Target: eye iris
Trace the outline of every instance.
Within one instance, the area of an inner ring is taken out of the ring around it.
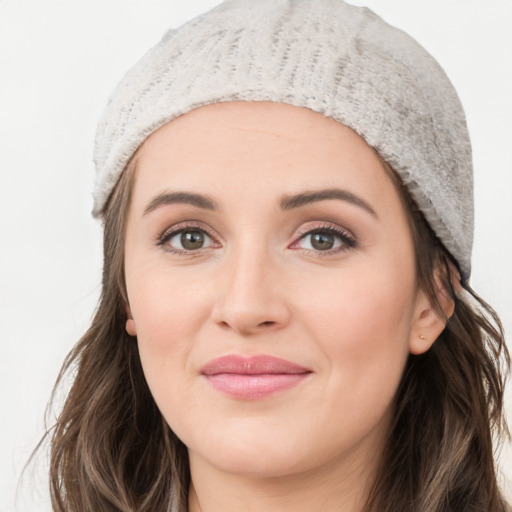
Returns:
[[[201,248],[204,244],[204,234],[199,231],[184,231],[181,235],[181,243],[183,248],[189,250],[197,249]]]
[[[331,249],[334,245],[334,236],[331,234],[323,232],[322,233],[313,233],[311,236],[311,244],[315,249],[320,250],[327,250]]]

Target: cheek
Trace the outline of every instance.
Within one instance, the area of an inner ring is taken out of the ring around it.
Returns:
[[[141,361],[146,378],[158,403],[160,387],[168,385],[169,377],[186,368],[196,335],[208,314],[207,303],[209,299],[202,288],[180,282],[176,275],[170,276],[165,272],[160,272],[148,268],[127,276],[128,292],[131,310],[137,330],[137,339]]]
[[[354,390],[354,400],[364,397],[372,399],[372,392],[391,398],[396,390],[408,355],[410,330],[413,311],[414,282],[411,275],[400,278],[391,272],[385,274],[378,272],[373,273],[363,272],[359,274],[355,269],[350,275],[346,275],[337,282],[333,280],[321,287],[308,288],[302,297],[303,308],[302,315],[304,328],[309,330],[323,354],[332,379],[336,386]]]
[[[201,277],[191,280],[182,278],[179,272],[171,272],[162,265],[149,264],[145,266],[137,265],[137,270],[131,273],[127,272],[127,287],[131,310],[137,329],[137,335],[152,344],[159,345],[162,350],[170,346],[176,346],[170,341],[185,339],[192,335],[206,314],[206,304],[209,300],[206,288],[201,286]]]
[[[309,303],[308,314],[303,315],[303,326],[315,338],[317,348],[322,352],[323,385],[321,402],[312,400],[311,409],[315,417],[323,419],[322,432],[334,439],[338,438],[340,449],[357,444],[372,432],[385,436],[391,420],[392,406],[408,356],[408,342],[410,315],[409,295],[404,288],[389,286],[388,280],[345,279],[344,286],[329,286],[327,296],[320,297],[311,290],[308,296],[304,296],[304,304]],[[333,449],[328,442],[324,450]]]

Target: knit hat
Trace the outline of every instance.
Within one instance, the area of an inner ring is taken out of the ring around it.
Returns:
[[[96,178],[93,215],[100,216],[121,173],[136,150],[149,135],[166,123],[187,112],[204,105],[229,101],[271,101],[308,108],[346,125],[363,137],[400,176],[434,232],[458,263],[463,278],[469,277],[473,230],[473,200],[471,148],[463,110],[455,90],[444,72],[431,55],[406,33],[388,24],[369,9],[352,6],[341,0],[229,0],[177,29],[171,30],[128,71],[112,95],[98,126],[95,144]]]

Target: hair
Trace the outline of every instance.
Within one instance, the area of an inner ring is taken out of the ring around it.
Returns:
[[[439,283],[451,296],[456,306],[440,337],[425,354],[409,356],[394,403],[395,412],[377,480],[373,483],[365,512],[395,512],[402,509],[411,512],[505,512],[506,506],[498,487],[492,440],[507,432],[503,411],[503,386],[509,359],[499,318],[489,305],[477,296],[466,282],[462,282],[462,291],[456,292],[453,283],[455,263],[433,233],[397,175],[386,166],[403,202],[415,243],[418,285],[426,292],[439,315],[444,316],[438,301]],[[101,297],[90,328],[68,355],[59,374],[48,410],[67,375],[73,376],[73,382],[56,423],[45,435],[51,440],[50,486],[53,509],[57,512],[158,511],[186,512],[190,478],[187,449],[171,430],[158,410],[144,377],[136,341],[125,330],[127,300],[124,271],[124,235],[135,176],[135,161],[133,157],[115,188],[104,210],[104,262]]]
[[[395,400],[395,412],[388,442],[381,463],[381,470],[371,493],[366,511],[393,512],[404,509],[413,512],[504,512],[510,509],[499,491],[493,442],[508,435],[503,402],[505,379],[510,363],[510,358],[504,339],[503,327],[497,314],[465,281],[460,282],[456,263],[433,232],[400,178],[382,158],[382,163],[398,192],[409,221],[415,247],[417,281],[420,288],[424,290],[439,316],[446,320],[445,328],[430,349],[425,354],[409,356]],[[455,304],[453,315],[447,319],[438,300],[439,291],[447,292]]]

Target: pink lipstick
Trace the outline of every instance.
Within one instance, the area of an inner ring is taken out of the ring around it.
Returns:
[[[256,400],[290,388],[296,386],[311,374],[311,370],[282,359],[265,355],[252,356],[247,358],[235,355],[230,355],[214,359],[201,368],[200,372],[214,389],[241,400]]]

